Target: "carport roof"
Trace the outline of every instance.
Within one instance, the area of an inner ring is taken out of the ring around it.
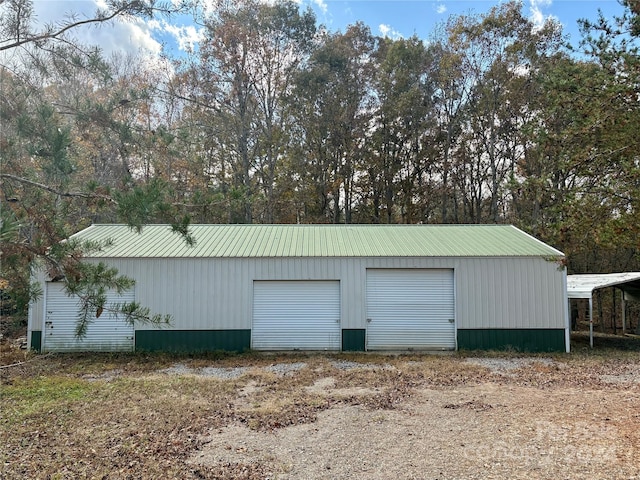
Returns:
[[[189,257],[212,258],[216,257],[237,258],[264,257],[499,257],[547,257],[551,260],[563,257],[563,253],[510,225],[190,225],[189,230],[195,241],[195,246],[188,246],[180,235],[172,232],[169,225],[145,225],[140,233],[125,225],[93,225],[73,235],[73,239],[103,242],[110,239],[111,245],[87,256],[109,258],[172,258]]]
[[[567,292],[569,298],[591,298],[593,291],[602,288],[614,286],[633,296],[640,296],[640,272],[623,272],[621,273],[599,274],[576,274],[567,276]]]

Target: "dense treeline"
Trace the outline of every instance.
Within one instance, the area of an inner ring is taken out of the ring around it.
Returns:
[[[202,19],[206,36],[190,54],[151,64],[143,58],[103,57],[99,50],[78,44],[63,31],[33,32],[30,0],[10,0],[1,5],[0,39],[1,207],[2,273],[18,296],[27,301],[29,261],[42,257],[52,274],[83,276],[74,265],[78,245],[55,246],[60,239],[92,223],[125,222],[137,227],[154,222],[169,222],[188,239],[187,223],[512,223],[567,253],[570,272],[640,270],[638,253],[640,222],[640,82],[638,3],[628,0],[620,8],[620,18],[583,21],[583,42],[572,48],[565,44],[561,26],[552,20],[536,27],[523,13],[521,3],[504,3],[481,15],[452,17],[426,40],[377,38],[361,23],[336,33],[319,26],[312,12],[291,1],[265,3],[254,0],[224,2]],[[118,1],[96,21],[106,21],[108,14],[142,16],[166,13],[156,2]]]

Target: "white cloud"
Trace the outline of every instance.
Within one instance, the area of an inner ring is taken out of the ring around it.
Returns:
[[[320,9],[323,14],[326,14],[328,10],[328,6],[325,0],[311,0],[313,4],[314,4]]]
[[[437,14],[444,14],[447,10],[447,6],[443,3],[436,3],[436,4],[434,7]]]
[[[398,39],[403,38],[402,34],[399,32],[395,30],[390,26],[385,24],[380,24],[378,28],[379,32],[380,32],[381,36],[393,39]]]
[[[133,20],[135,21],[115,24],[111,30],[104,29],[104,35],[102,38],[111,40],[107,46],[104,41],[101,41],[102,48],[106,50],[111,48],[120,50],[133,51],[141,50],[153,55],[160,54],[163,46],[153,38],[151,29],[146,22],[140,19]],[[107,38],[106,34],[109,34]]]
[[[152,56],[157,56],[162,50],[161,44],[153,38],[151,28],[143,20],[136,18],[125,18],[111,22],[82,26],[69,31],[69,34],[84,44],[98,46],[108,55],[115,53],[132,53],[141,51]],[[44,0],[35,0],[33,9],[37,19],[37,28],[50,24],[61,26],[71,21],[80,21],[85,19],[94,18],[97,9],[106,7],[105,0],[48,1]]]
[[[552,5],[552,0],[529,0],[530,8],[530,19],[534,26],[535,30],[542,28],[547,20],[551,18],[556,18],[552,15],[544,15],[543,9]]]
[[[106,9],[108,6],[106,0],[95,0],[95,3],[98,8],[102,9]],[[80,3],[79,1],[78,3]]]
[[[169,23],[165,20],[160,21],[156,20],[153,20],[147,23],[151,30],[169,34],[174,38],[179,50],[186,51],[192,51],[197,43],[201,41],[204,37],[204,29],[198,29],[192,25],[174,25]]]

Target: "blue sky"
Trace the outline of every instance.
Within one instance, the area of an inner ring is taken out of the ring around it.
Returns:
[[[445,21],[451,15],[488,12],[499,1],[472,0],[297,0],[302,7],[311,6],[316,14],[319,23],[327,26],[330,31],[344,31],[349,25],[361,20],[370,27],[373,34],[407,38],[415,34],[427,40],[438,24]],[[198,41],[198,28],[183,17],[168,22],[162,19],[149,22],[136,21],[122,22],[106,27],[77,30],[74,35],[81,40],[100,45],[106,53],[142,51],[152,56],[160,55],[163,45],[176,54]],[[551,16],[563,24],[565,33],[569,35],[573,43],[577,43],[579,36],[577,22],[579,18],[596,19],[600,8],[607,18],[624,11],[616,0],[523,0],[524,13],[535,22],[541,22]],[[105,0],[35,0],[35,11],[41,23],[59,23],[73,12],[79,19],[90,16]]]
[[[407,37],[416,34],[421,38],[428,38],[438,23],[446,21],[449,15],[460,15],[472,13],[485,13],[501,2],[496,1],[476,0],[443,0],[439,1],[427,0],[304,0],[305,4],[311,5],[321,23],[325,23],[331,30],[344,30],[345,26],[359,20],[370,26],[373,33]],[[580,18],[596,19],[600,8],[608,16],[622,12],[622,8],[616,0],[523,0],[524,13],[536,23],[552,16],[563,24],[566,33],[571,34],[571,39],[576,41],[580,38],[576,21]]]

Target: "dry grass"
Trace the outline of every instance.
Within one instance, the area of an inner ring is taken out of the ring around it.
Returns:
[[[3,343],[0,353],[1,364],[26,363],[0,370],[0,479],[66,479],[87,478],[106,479],[173,478],[260,479],[274,474],[267,463],[254,461],[231,461],[196,465],[189,459],[206,444],[209,433],[237,424],[256,432],[274,432],[294,426],[313,425],[324,412],[355,407],[376,413],[372,422],[384,422],[386,411],[394,413],[430,389],[452,392],[483,385],[548,391],[560,397],[563,392],[619,391],[637,399],[640,352],[640,342],[637,338],[617,339],[598,338],[596,352],[580,348],[584,339],[578,337],[574,354],[553,356],[551,362],[534,362],[506,372],[494,371],[466,360],[478,354],[469,352],[448,356],[418,355],[260,355],[256,354],[193,356],[143,355],[61,355],[39,356],[18,351]],[[247,367],[243,375],[226,379],[191,373],[173,376],[162,371],[178,363],[192,373],[208,367],[225,368]],[[444,409],[482,413],[492,406],[484,399],[452,399]],[[639,453],[638,434],[627,430],[630,451]],[[305,366],[284,373],[273,370],[271,366],[297,363]],[[513,359],[521,356],[513,353],[482,354],[485,359]],[[629,427],[637,432],[640,420],[636,412],[629,411]],[[616,341],[615,348],[602,345]]]

